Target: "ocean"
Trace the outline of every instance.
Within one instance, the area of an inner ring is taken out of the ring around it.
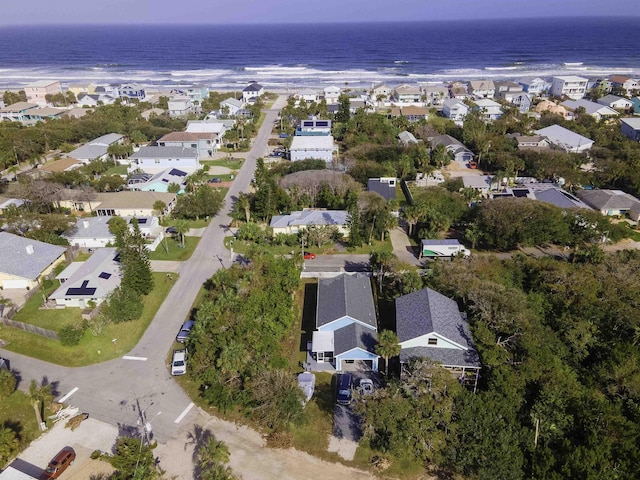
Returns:
[[[15,88],[38,79],[60,80],[63,84],[137,82],[150,88],[165,89],[201,84],[216,90],[231,90],[244,87],[249,81],[257,81],[270,90],[288,90],[332,85],[351,88],[370,87],[372,83],[383,82],[390,84],[478,79],[515,79],[534,76],[574,75],[599,77],[616,74],[640,76],[640,30],[637,18],[606,18],[519,19],[404,23],[362,23],[271,25],[44,26],[17,26],[0,28],[0,89]]]

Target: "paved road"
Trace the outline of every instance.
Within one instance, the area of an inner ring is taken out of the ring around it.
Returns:
[[[61,367],[3,350],[2,355],[10,360],[12,367],[20,371],[22,379],[21,388],[27,388],[31,379],[39,380],[45,375],[59,393],[58,398],[74,391],[65,401],[88,413],[94,418],[122,427],[136,424],[138,417],[138,407],[145,411],[147,419],[151,421],[155,438],[165,443],[175,432],[182,421],[194,414],[189,408],[192,402],[168,373],[168,354],[179,326],[188,315],[200,287],[219,268],[228,266],[230,256],[222,243],[230,223],[229,210],[240,192],[248,189],[256,164],[256,160],[267,152],[267,142],[274,121],[285,102],[285,97],[280,97],[273,108],[269,110],[243,166],[226,196],[224,206],[205,231],[192,257],[181,266],[179,278],[158,311],[153,321],[135,348],[130,352],[121,352],[132,359],[120,358],[89,367],[75,368]]]

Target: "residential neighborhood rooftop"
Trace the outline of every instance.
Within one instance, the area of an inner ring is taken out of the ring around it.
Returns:
[[[5,232],[0,232],[0,264],[0,272],[32,280],[38,278],[43,270],[56,261],[59,257],[65,253],[66,248],[61,246],[46,243]]]
[[[318,283],[318,292],[316,326],[320,327],[345,317],[348,317],[377,329],[377,323],[371,287],[371,281],[368,276],[360,274],[351,275],[347,274],[343,274],[327,279],[320,279]]]

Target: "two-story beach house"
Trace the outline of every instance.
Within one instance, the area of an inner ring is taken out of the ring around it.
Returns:
[[[374,352],[377,341],[377,322],[370,278],[361,274],[342,274],[332,278],[319,280],[318,285],[316,316],[316,331],[313,332],[311,348],[311,354],[315,362],[332,364],[337,371],[361,369],[377,371],[379,356]]]
[[[560,97],[567,97],[571,99],[576,100],[583,98],[586,95],[588,80],[589,79],[577,76],[558,76],[553,78],[550,93],[555,96]]]
[[[152,146],[141,147],[139,151],[130,156],[130,164],[128,169],[130,173],[139,171],[154,174],[170,168],[176,168],[188,173],[192,173],[199,168],[198,154],[196,149],[192,148]]]

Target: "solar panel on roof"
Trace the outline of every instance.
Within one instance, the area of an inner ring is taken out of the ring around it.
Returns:
[[[185,176],[188,175],[184,172],[180,170],[173,168],[169,173],[169,175],[178,176]]]
[[[328,121],[317,121],[316,124],[319,127],[327,127],[328,125]]]
[[[96,288],[87,288],[88,282],[90,281],[87,280],[83,281],[81,287],[67,289],[67,291],[66,295],[71,295],[90,296],[94,294],[96,290]]]
[[[528,196],[529,192],[527,189],[513,189],[513,196],[517,197],[518,198],[523,198]]]
[[[145,218],[140,218],[142,219],[138,219],[138,223],[139,225],[143,225],[147,223],[147,219]]]
[[[313,121],[303,121],[303,126],[311,127],[315,124],[314,123]]]
[[[169,180],[167,179],[162,179],[163,182],[168,183],[169,183]]]
[[[112,275],[112,274],[105,272],[101,272],[98,276],[103,279],[109,279]]]

